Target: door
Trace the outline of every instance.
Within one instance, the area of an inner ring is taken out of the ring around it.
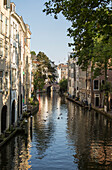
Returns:
[[[99,97],[94,98],[96,99],[96,103],[95,101],[96,104],[96,107],[99,107]]]

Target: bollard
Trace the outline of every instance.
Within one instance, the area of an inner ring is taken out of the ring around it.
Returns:
[[[25,133],[27,136],[28,132],[28,122],[26,118],[25,120]]]

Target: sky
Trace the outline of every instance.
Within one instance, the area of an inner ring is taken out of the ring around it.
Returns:
[[[53,61],[57,64],[62,63],[66,63],[68,58],[69,53],[72,51],[72,48],[68,47],[68,42],[69,44],[72,40],[67,36],[67,28],[69,28],[71,24],[70,22],[66,21],[66,19],[61,15],[59,15],[59,19],[57,20],[55,19],[51,16],[46,16],[46,14],[41,11],[44,9],[44,2],[45,4],[46,0],[11,0],[12,3],[13,1],[16,5],[16,13],[21,16],[23,17],[25,23],[30,25],[30,29],[32,33],[31,38],[31,51],[35,51],[37,55],[39,51],[43,52]]]

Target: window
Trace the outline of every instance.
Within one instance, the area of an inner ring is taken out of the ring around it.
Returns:
[[[102,80],[101,83],[103,86],[105,82],[105,80]]]
[[[15,36],[15,23],[13,21],[13,39],[17,38]]]
[[[26,64],[28,64],[28,55],[26,58]]]
[[[94,90],[98,90],[99,89],[98,80],[94,80]]]
[[[4,0],[4,4],[5,8],[10,8],[10,0]]]
[[[12,62],[15,63],[16,61],[16,49],[13,45],[13,49],[12,58]]]
[[[0,39],[0,58],[4,57],[3,56],[3,41],[4,40]]]
[[[4,0],[4,5],[7,5],[7,0]]]
[[[12,88],[16,88],[16,70],[14,69],[12,69]]]
[[[3,33],[3,14],[1,12],[0,19],[0,33]]]
[[[4,89],[3,88],[3,71],[0,71],[0,90]]]
[[[8,72],[5,72],[5,88],[8,89]]]
[[[8,55],[8,42],[6,42],[5,47],[5,56],[7,59]]]
[[[7,37],[8,29],[8,19],[6,17],[5,24],[5,33]]]
[[[8,89],[8,78],[6,76],[5,81],[5,88]]]
[[[71,80],[69,80],[69,85],[71,88]]]
[[[74,63],[72,63],[71,66],[71,68],[74,68]]]
[[[12,11],[15,12],[15,5],[12,6]]]
[[[74,78],[74,73],[71,73],[71,78]]]

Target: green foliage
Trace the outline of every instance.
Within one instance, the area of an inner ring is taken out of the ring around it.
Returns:
[[[29,98],[29,104],[34,105],[38,105],[38,101],[35,101],[34,98]]]
[[[35,100],[36,98],[37,89],[42,90],[43,90],[43,88],[45,84],[45,80],[48,79],[49,82],[54,82],[56,78],[55,71],[56,73],[56,68],[52,61],[42,52],[39,52],[36,57],[36,60],[41,64],[37,65],[37,67],[34,73],[34,80],[33,85],[34,83],[34,96]]]
[[[74,56],[74,57],[78,57],[78,62],[79,66],[83,69],[87,69],[90,64],[92,64],[91,70],[94,74],[93,78],[94,78],[102,74],[105,75],[105,88],[102,89],[105,91],[105,94],[109,91],[111,90],[110,86],[107,82],[107,71],[112,65],[112,53],[112,13],[111,0],[59,0],[48,0],[45,4],[45,9],[42,11],[46,13],[46,15],[54,15],[54,18],[57,19],[59,13],[62,13],[65,18],[69,21],[71,22],[71,26],[68,30],[68,36],[69,36],[73,39],[73,43],[69,43],[69,46],[73,46],[73,50],[75,51]]]
[[[37,55],[37,61],[39,61],[41,63],[45,64],[45,65],[49,63],[49,58],[43,53],[45,52],[39,52]]]
[[[39,68],[40,67],[42,72],[44,72],[44,76],[46,76],[48,74],[49,81],[52,82],[56,80],[56,75],[55,74],[56,70],[56,66],[54,66],[52,61],[42,52],[39,52],[37,55],[37,62],[38,60],[40,64]]]
[[[90,0],[48,0],[45,4],[45,8],[42,12],[46,12],[46,15],[53,14],[55,19],[57,19],[59,13],[62,13],[65,18],[70,21],[71,21],[71,26],[68,30],[68,36],[72,37],[73,39],[73,43],[70,43],[69,46],[74,46],[75,56],[79,58],[78,64],[83,67],[87,68],[88,66],[95,56],[93,52],[94,47],[96,47],[96,38],[98,39],[99,37],[104,36],[105,38],[103,42],[104,42],[104,46],[109,43],[108,42],[108,37],[112,37],[112,11],[110,6],[111,0],[106,0],[108,1],[102,0],[94,0],[96,1]],[[102,52],[99,55],[100,58]]]
[[[66,92],[67,90],[67,86],[68,82],[67,79],[62,79],[62,81],[61,79],[59,83],[60,89],[61,92]]]
[[[36,52],[34,51],[29,52],[32,54],[30,55],[36,55]]]
[[[42,74],[41,70],[38,68],[36,72],[34,74],[34,88],[36,91],[38,87],[40,90],[42,90],[45,83],[46,76],[44,75],[46,74]]]
[[[107,92],[104,94],[108,94],[108,92],[112,92],[112,84],[109,82],[107,82],[101,86],[101,90]]]
[[[32,104],[34,100],[32,99],[34,98],[29,98],[29,103]]]

